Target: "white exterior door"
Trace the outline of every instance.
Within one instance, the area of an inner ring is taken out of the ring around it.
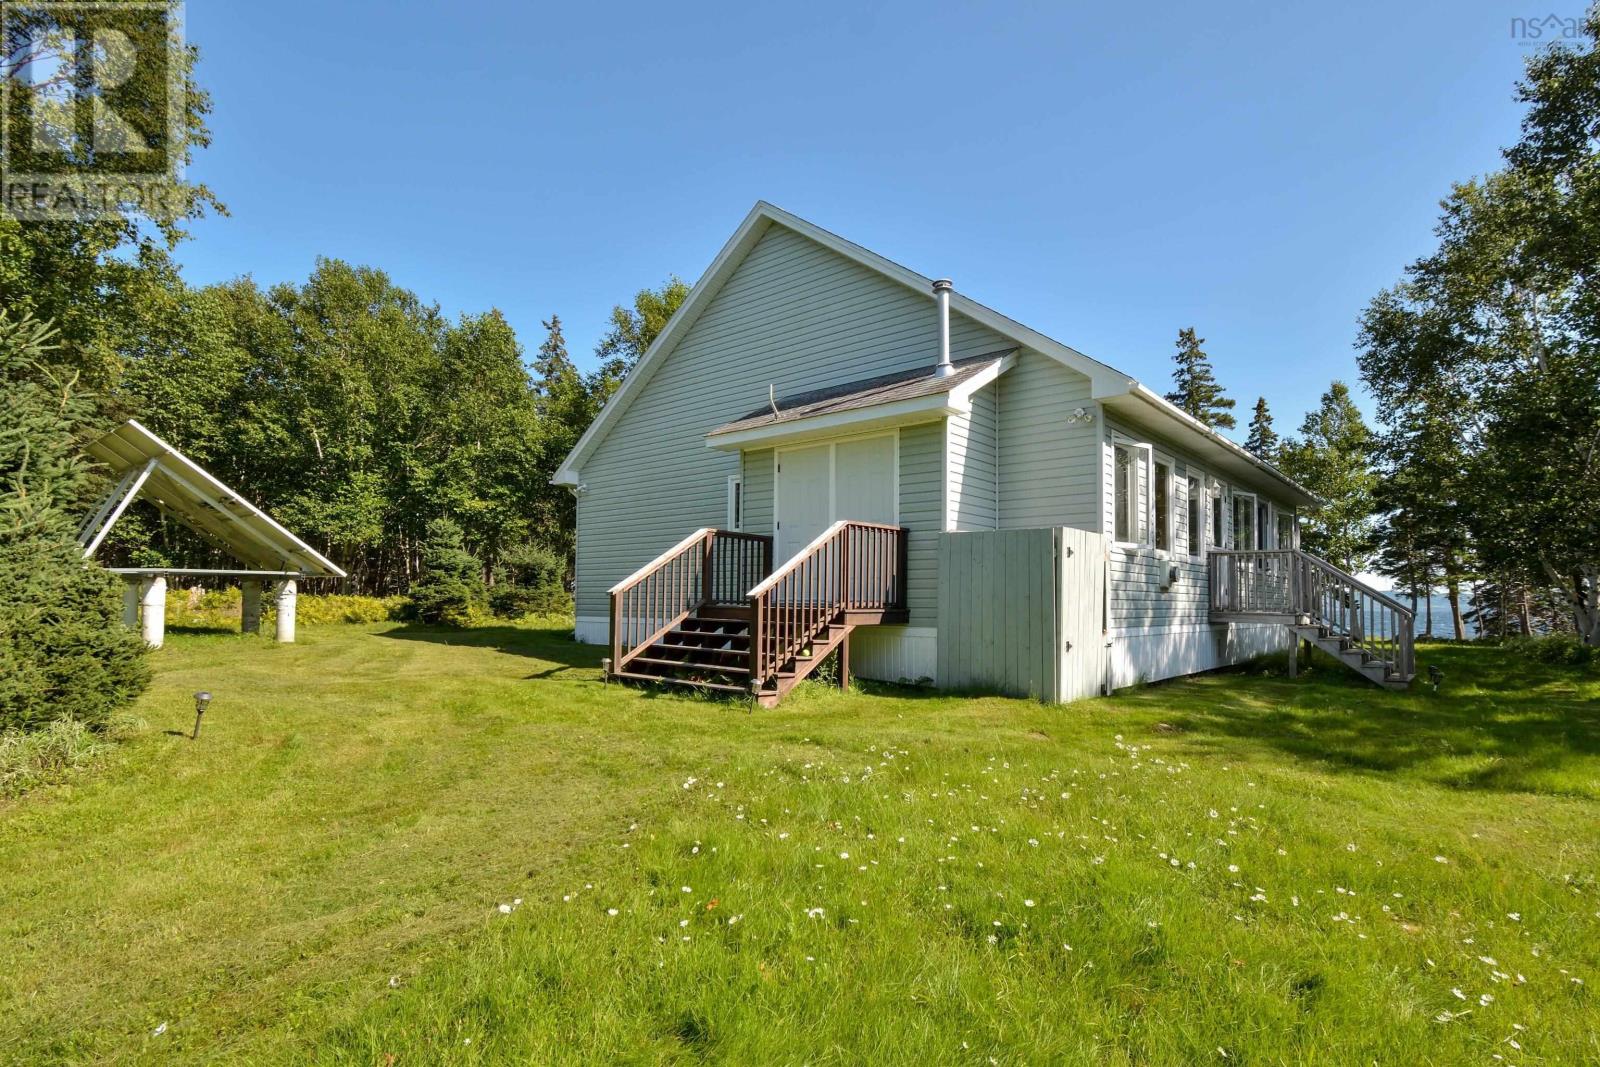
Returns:
[[[888,434],[778,451],[776,561],[781,565],[835,521],[850,520],[891,524],[897,523],[897,435]]]
[[[775,564],[787,560],[822,532],[832,522],[832,445],[823,445],[778,452],[777,503],[779,509]]]

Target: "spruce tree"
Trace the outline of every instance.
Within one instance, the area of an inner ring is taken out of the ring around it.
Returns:
[[[1174,374],[1175,390],[1165,395],[1168,400],[1208,427],[1231,429],[1237,424],[1232,412],[1236,401],[1225,396],[1221,387],[1216,381],[1207,355],[1202,348],[1205,340],[1197,337],[1195,327],[1180,329],[1176,344],[1178,351],[1174,357],[1176,367]]]
[[[94,398],[76,388],[77,376],[48,363],[54,331],[27,317],[15,320],[0,309],[0,387],[6,395],[6,418],[0,426],[0,657],[0,728],[33,728],[61,718],[97,726],[142,690],[149,680],[142,641],[121,625],[120,583],[96,563],[86,561],[74,534],[94,476],[80,449],[96,407]]]
[[[487,609],[487,592],[483,581],[481,563],[464,547],[461,527],[452,520],[441,517],[429,522],[422,554],[422,575],[410,591],[417,616],[422,622],[461,627],[469,625]]]
[[[1264,397],[1258,397],[1249,427],[1249,433],[1245,446],[1247,450],[1258,457],[1272,461],[1278,449],[1280,439],[1273,426],[1273,420]]]

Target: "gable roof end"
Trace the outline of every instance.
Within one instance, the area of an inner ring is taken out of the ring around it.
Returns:
[[[643,388],[667,354],[675,347],[768,228],[778,224],[862,266],[904,285],[934,304],[931,279],[766,202],[758,201],[694,286],[686,300],[571,451],[551,481],[556,484],[579,486],[581,465],[612,425]],[[1314,504],[1315,498],[1302,487],[1231,440],[1194,419],[1132,377],[1032,329],[956,291],[951,294],[951,309],[1015,342],[1054,359],[1090,379],[1095,401],[1138,399],[1138,406],[1186,437],[1198,434],[1210,452],[1226,457],[1229,466],[1266,478],[1287,490],[1297,503]]]

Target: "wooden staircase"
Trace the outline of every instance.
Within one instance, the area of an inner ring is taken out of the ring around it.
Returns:
[[[712,693],[749,696],[764,707],[772,707],[839,648],[839,685],[849,684],[849,636],[856,626],[904,622],[905,529],[877,524],[844,521],[834,524],[774,572],[771,568],[771,537],[708,529],[700,529],[611,590],[611,657],[605,662],[608,679],[681,687]]]
[[[1296,548],[1259,551],[1213,550],[1209,553],[1210,619],[1214,622],[1265,622],[1286,624],[1297,640],[1312,644],[1375,684],[1399,691],[1407,688],[1415,675],[1413,611],[1330,563]],[[1292,655],[1291,672],[1297,661]]]

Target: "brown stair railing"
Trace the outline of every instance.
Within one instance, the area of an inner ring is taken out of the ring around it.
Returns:
[[[745,591],[772,570],[772,537],[702,527],[610,589],[611,625],[611,673],[621,672],[630,661],[703,606],[744,605]]]
[[[751,612],[751,682],[758,690],[774,678],[779,670],[808,646],[825,628],[850,612],[880,612],[905,609],[906,531],[900,527],[846,520],[834,523],[775,572],[748,591]]]
[[[1413,612],[1409,608],[1321,558],[1298,549],[1261,551],[1211,550],[1208,557],[1211,611],[1219,614],[1271,616],[1322,627],[1374,659],[1388,663],[1391,676],[1410,679],[1415,673]]]

